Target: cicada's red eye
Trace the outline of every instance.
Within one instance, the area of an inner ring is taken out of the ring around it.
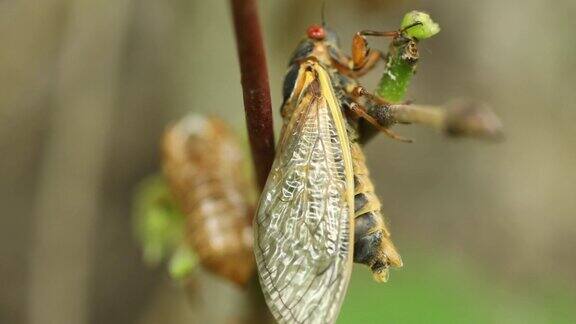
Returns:
[[[318,25],[311,25],[307,30],[307,34],[309,38],[316,40],[320,40],[324,39],[326,35],[325,31],[323,27]]]

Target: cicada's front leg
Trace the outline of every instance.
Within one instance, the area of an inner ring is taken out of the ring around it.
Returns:
[[[383,55],[381,51],[370,48],[366,36],[377,36],[394,37],[398,35],[398,31],[390,32],[382,32],[366,30],[355,33],[352,42],[352,49],[350,58],[340,55],[332,56],[340,72],[348,76],[357,78],[362,76],[371,71],[378,62],[383,59]]]
[[[359,73],[365,69],[369,70],[377,62],[379,58],[382,58],[382,54],[378,51],[372,50],[368,47],[366,36],[389,37],[396,39],[400,36],[402,36],[406,30],[417,25],[421,25],[421,22],[416,22],[408,26],[401,30],[395,31],[380,31],[364,30],[357,33],[354,37],[352,43],[352,53],[353,69]]]
[[[362,31],[355,34],[352,41],[352,53],[351,57],[345,56],[341,51],[333,50],[329,53],[335,66],[339,72],[349,77],[356,78],[360,77],[371,71],[378,62],[383,58],[383,54],[378,50],[373,49],[368,46],[368,40],[367,42],[365,31]]]
[[[366,37],[372,34],[368,31],[363,31],[356,33],[352,41],[352,69],[356,76],[361,76],[365,74],[371,70],[379,60],[383,58],[382,53],[378,50],[372,49],[368,46],[368,42]]]

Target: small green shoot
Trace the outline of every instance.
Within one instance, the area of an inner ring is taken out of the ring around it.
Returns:
[[[433,21],[427,13],[416,11],[411,11],[405,15],[401,23],[401,28],[404,32],[398,35],[391,43],[389,52],[386,57],[386,69],[381,79],[375,92],[377,96],[390,103],[400,103],[405,100],[405,96],[409,85],[416,70],[416,66],[418,61],[418,55],[417,45],[418,41],[435,36],[440,30],[439,25]]]
[[[401,29],[404,29],[417,23],[421,24],[408,28],[405,32],[407,36],[415,38],[421,40],[429,38],[435,35],[440,32],[440,26],[432,20],[429,14],[422,12],[414,10],[406,14],[403,19],[401,23]]]

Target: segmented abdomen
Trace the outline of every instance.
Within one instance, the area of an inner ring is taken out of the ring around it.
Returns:
[[[248,199],[249,186],[246,180],[243,152],[234,135],[223,122],[217,119],[198,116],[189,116],[166,131],[162,142],[163,156],[163,170],[168,180],[171,190],[187,219],[187,228],[186,239],[191,243],[199,257],[201,264],[212,272],[240,284],[246,283],[255,268],[252,252],[252,231],[250,217],[252,211]]]
[[[402,265],[402,261],[391,240],[389,231],[385,223],[381,210],[381,205],[380,201],[374,192],[374,187],[369,176],[369,172],[366,165],[364,155],[358,143],[351,143],[351,150],[354,174],[355,225],[354,262],[364,264],[370,267],[377,281],[386,281],[388,274],[388,266],[398,267]]]

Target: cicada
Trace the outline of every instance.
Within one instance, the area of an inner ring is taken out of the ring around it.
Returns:
[[[389,267],[402,267],[402,260],[393,243],[381,212],[381,204],[375,193],[359,142],[358,121],[364,120],[394,138],[404,140],[389,129],[390,121],[383,106],[358,84],[356,79],[369,71],[382,57],[381,52],[369,49],[365,35],[399,35],[402,31],[393,33],[359,32],[353,37],[351,57],[340,51],[336,34],[325,26],[314,25],[308,28],[306,37],[298,46],[291,59],[284,83],[282,109],[283,125],[273,166],[261,197],[254,222],[255,240],[254,248],[261,285],[269,307],[277,320],[282,323],[332,323],[336,320],[347,289],[353,262],[361,263],[370,267],[376,280],[382,282],[387,280]]]
[[[193,247],[199,258],[202,265],[212,272],[241,285],[247,282],[252,275],[255,267],[252,251],[252,228],[249,215],[253,212],[249,194],[249,187],[244,166],[244,153],[234,134],[225,123],[218,119],[193,115],[189,115],[166,131],[162,142],[163,160],[163,171],[169,183],[172,193],[186,217],[186,238]]]

